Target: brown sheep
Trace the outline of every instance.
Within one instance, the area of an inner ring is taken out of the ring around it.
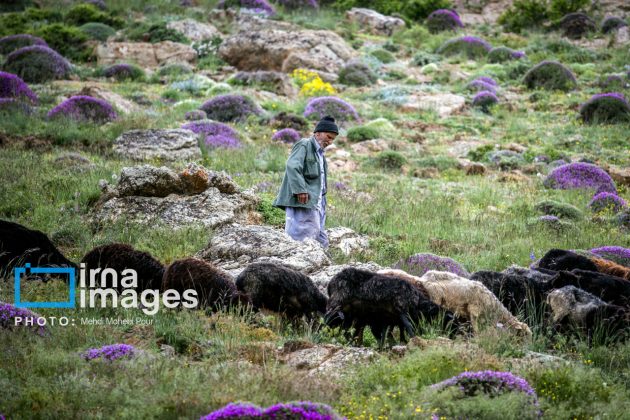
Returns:
[[[591,258],[591,260],[596,266],[598,272],[622,278],[626,280],[630,280],[630,268],[625,267],[612,261],[604,259],[598,258]]]

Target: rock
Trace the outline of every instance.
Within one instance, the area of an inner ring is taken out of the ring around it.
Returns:
[[[437,168],[433,167],[427,167],[423,168],[415,168],[413,171],[412,176],[417,178],[421,178],[430,179],[437,178],[439,175],[439,171]]]
[[[272,70],[287,73],[297,68],[303,68],[333,72],[337,72],[345,62],[355,55],[353,49],[338,35],[331,31],[304,30],[292,32],[277,30],[260,30],[256,31],[239,32],[229,37],[224,41],[219,49],[219,54],[225,61],[241,70],[251,71],[262,70]]]
[[[615,43],[618,45],[622,45],[630,43],[630,28],[629,26],[625,26],[618,29],[615,34]]]
[[[617,184],[626,186],[630,186],[630,168],[620,168],[611,166],[605,169],[611,177]]]
[[[114,142],[114,151],[124,157],[136,160],[145,160],[160,159],[169,161],[184,160],[193,160],[201,158],[201,152],[198,143],[197,135],[191,131],[182,129],[149,129],[147,130],[134,130],[128,131],[119,136]]]
[[[78,94],[80,95],[84,95],[102,99],[113,105],[116,109],[125,114],[135,113],[140,111],[140,107],[131,101],[124,98],[118,94],[94,85],[85,85]]]
[[[192,41],[200,41],[209,40],[217,36],[221,36],[221,33],[212,25],[199,22],[193,19],[185,19],[183,20],[167,22],[167,28],[174,30],[183,35]]]
[[[160,353],[165,357],[174,357],[176,353],[176,351],[174,347],[169,345],[163,344],[160,347]]]
[[[490,152],[488,158],[491,162],[502,170],[506,170],[516,168],[520,166],[525,162],[524,158],[521,154],[511,150],[499,150]]]
[[[439,93],[435,94],[427,93],[418,93],[409,96],[409,101],[402,106],[401,109],[406,112],[413,112],[429,110],[433,110],[437,112],[440,117],[445,117],[450,115],[463,109],[465,105],[466,101],[465,97],[449,93]]]
[[[313,273],[309,276],[314,283],[325,296],[328,296],[327,289],[328,284],[335,275],[346,268],[351,267],[368,270],[375,272],[384,268],[373,262],[361,263],[363,262],[353,262],[342,265],[336,265],[324,267],[318,271]]]
[[[502,147],[503,149],[515,152],[521,154],[527,151],[526,147],[517,143],[510,143]]]
[[[309,376],[316,375],[320,375],[333,378],[338,378],[344,375],[345,371],[358,364],[368,362],[372,360],[377,356],[376,352],[370,349],[361,347],[345,347],[330,345],[319,345],[286,354],[281,359],[285,364],[296,369],[303,370],[307,370]]]
[[[354,161],[348,158],[334,158],[334,157],[327,160],[328,165],[328,169],[331,173],[336,172],[334,173],[343,172],[355,172],[358,168],[358,164]]]
[[[98,45],[96,51],[97,61],[98,65],[104,65],[115,64],[121,62],[133,62],[142,67],[147,68],[155,68],[163,64],[180,62],[193,63],[197,60],[197,54],[193,48],[187,45],[168,41],[163,41],[155,44],[148,43],[112,42],[103,43]]]
[[[364,8],[353,8],[346,12],[346,17],[350,22],[355,23],[364,28],[368,29],[371,34],[390,36],[396,31],[405,27],[405,22],[400,18],[383,15],[373,10]]]
[[[406,354],[407,350],[407,346],[403,345],[396,345],[391,348],[391,352],[396,355],[399,356],[403,356]]]
[[[57,166],[60,166],[75,172],[83,172],[91,170],[96,167],[88,158],[78,153],[69,152],[60,155],[54,159],[53,163]]]
[[[142,166],[124,167],[121,172],[117,188],[119,197],[133,196],[156,197],[165,197],[171,194],[182,193],[182,184],[177,174],[169,168],[163,166],[158,168],[147,165]]]
[[[344,227],[336,227],[331,229],[327,229],[327,232],[329,240],[329,246],[331,247],[340,249],[345,255],[349,255],[353,253],[365,251],[369,246],[369,241],[367,236],[358,234],[350,228]]]
[[[466,166],[465,167],[465,171],[466,175],[482,175],[486,173],[486,167],[481,163],[476,162],[472,162]]]
[[[291,97],[296,95],[297,91],[286,74],[275,71],[266,71],[246,72],[242,71],[237,73],[234,77],[233,80],[239,84],[248,86],[251,85],[259,85],[260,89],[269,90],[275,93]]]
[[[381,152],[385,150],[389,149],[389,145],[387,141],[383,139],[373,139],[359,142],[351,145],[351,150],[357,154],[362,155],[368,155]]]
[[[302,242],[296,241],[289,237],[284,231],[267,226],[243,225],[233,224],[222,228],[214,234],[206,248],[200,251],[197,256],[210,262],[236,276],[248,265],[255,262],[268,262],[282,264],[298,271],[308,274],[331,264],[331,262],[318,242],[308,239]]]
[[[498,175],[497,179],[499,182],[512,183],[510,182],[519,183],[529,183],[531,179],[520,171],[516,170],[510,172],[503,172]]]

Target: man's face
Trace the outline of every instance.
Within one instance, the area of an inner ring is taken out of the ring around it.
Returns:
[[[321,147],[325,149],[327,147],[331,144],[332,144],[335,139],[337,136],[337,134],[332,132],[319,132],[315,133],[315,135],[316,140],[317,140]]]

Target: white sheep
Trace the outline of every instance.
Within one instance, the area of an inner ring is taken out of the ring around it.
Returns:
[[[520,334],[531,336],[531,331],[527,325],[519,321],[506,309],[493,293],[480,282],[464,278],[449,272],[429,271],[421,277],[414,276],[402,270],[394,269],[384,269],[377,272],[383,275],[403,278],[411,282],[420,282],[427,291],[431,300],[435,303],[459,316],[466,318],[470,321],[474,332],[479,332],[484,323],[490,323],[494,325],[500,323]]]

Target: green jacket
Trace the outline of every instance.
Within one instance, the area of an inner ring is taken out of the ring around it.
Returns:
[[[287,207],[299,207],[313,209],[317,204],[319,198],[321,187],[321,178],[320,167],[317,155],[317,149],[312,137],[299,140],[293,147],[286,164],[286,169],[278,195],[272,205],[284,209]],[[309,193],[309,201],[305,204],[300,204],[295,195],[299,193]],[[324,168],[325,180],[327,180],[327,164],[324,156]]]

